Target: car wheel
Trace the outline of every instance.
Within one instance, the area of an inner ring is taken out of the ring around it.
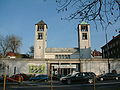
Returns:
[[[100,78],[101,81],[103,81],[103,78]]]
[[[93,83],[93,79],[89,79],[88,83],[89,81],[89,83]]]
[[[118,77],[116,77],[116,80],[118,80]]]
[[[71,84],[71,80],[69,78],[67,81],[67,84]]]

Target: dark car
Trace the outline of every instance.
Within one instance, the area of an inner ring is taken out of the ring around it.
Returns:
[[[94,78],[96,75],[92,72],[78,72],[74,74],[69,74],[66,76],[61,78],[60,80],[61,82],[66,84],[77,83],[93,83],[94,79]]]
[[[3,76],[0,76],[0,82],[3,82]]]
[[[119,73],[117,77],[118,77],[119,80],[120,78],[120,74]]]
[[[47,81],[49,79],[48,76],[49,75],[39,75],[35,77],[31,77],[30,80],[31,81]]]
[[[120,75],[115,73],[106,73],[106,74],[98,76],[97,79],[97,80],[101,81],[106,80],[118,80],[120,77]]]

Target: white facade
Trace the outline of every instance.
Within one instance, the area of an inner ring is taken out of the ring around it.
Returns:
[[[0,65],[1,63],[0,70],[0,75],[3,75],[4,72],[6,72],[6,75],[12,76],[14,74],[24,73],[27,74],[47,74],[47,66],[46,61],[42,60],[44,61],[33,60],[25,59],[26,60],[22,59],[0,59],[1,60]],[[4,69],[2,68],[3,63],[6,65],[3,65],[7,67]]]
[[[47,30],[47,25],[42,21],[41,21],[36,24],[35,25],[35,35],[34,48],[34,58],[44,58],[45,56],[45,50],[47,42],[47,34],[46,36]]]
[[[50,59],[72,59],[79,58],[79,53],[78,48],[46,48],[45,58]]]
[[[34,26],[36,26],[35,33],[35,37],[34,52],[34,58],[40,58],[55,59],[71,59],[86,58],[91,58],[91,53],[90,38],[90,25],[86,23],[84,23],[78,24],[78,47],[76,48],[48,48],[46,47],[47,45],[46,46],[47,42],[47,24],[44,23],[44,21],[41,21]],[[45,27],[41,30],[42,29],[38,30],[40,26],[44,26]],[[39,39],[39,34],[42,34],[40,38]]]
[[[4,75],[3,74],[5,70],[6,72],[6,74],[10,76],[14,74],[24,73],[27,74],[48,74],[49,76],[50,70],[50,64],[53,63],[52,65],[55,69],[59,68],[64,69],[64,68],[66,69],[70,68],[71,69],[77,69],[77,62],[79,65],[79,59],[67,59],[63,60],[57,59],[19,59],[15,58],[17,59],[0,59],[0,75]],[[103,74],[108,72],[108,60],[106,59],[81,59],[81,72],[93,72],[97,75]],[[118,72],[116,73],[120,73],[120,67],[119,69],[120,63],[120,59],[110,59],[110,71],[115,70]],[[6,70],[3,69],[2,65],[4,65],[5,63],[6,69]],[[60,65],[55,65],[54,63],[58,63],[58,61]],[[62,64],[63,63],[65,64]]]
[[[85,22],[80,23],[82,24],[78,24],[78,46],[80,49],[80,58],[91,58],[91,45],[90,41],[91,43],[90,38],[90,25]]]

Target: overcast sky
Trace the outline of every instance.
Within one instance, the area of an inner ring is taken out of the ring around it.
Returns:
[[[34,45],[34,40],[35,24],[42,20],[48,25],[48,32],[47,47],[51,48],[72,48],[77,47],[78,43],[77,42],[77,25],[80,23],[79,20],[75,20],[69,21],[61,20],[61,17],[64,17],[64,13],[57,13],[56,9],[57,7],[55,1],[56,0],[47,0],[46,2],[43,0],[0,0],[0,34],[4,36],[13,34],[18,36],[22,38],[22,44],[23,42],[21,49],[20,48],[21,53],[27,53],[27,50],[28,52],[30,46]],[[105,36],[104,31],[100,28],[98,27],[99,31],[95,29],[95,25],[93,23],[89,23],[91,26],[91,44],[92,50],[96,49],[99,50],[105,43]],[[119,26],[120,25],[118,22],[114,27],[110,27],[108,32],[107,32],[109,41],[112,37],[113,36],[117,35],[117,34],[114,29],[114,28]]]

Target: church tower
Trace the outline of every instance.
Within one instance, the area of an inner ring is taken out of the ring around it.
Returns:
[[[44,58],[45,56],[45,49],[47,45],[47,30],[48,28],[46,22],[45,24],[43,20],[42,20],[36,24],[35,25],[35,36],[34,49],[34,58]]]
[[[90,24],[85,23],[87,22],[83,22],[80,24],[78,24],[78,47],[80,51],[80,58],[91,58],[91,51],[90,38]]]

